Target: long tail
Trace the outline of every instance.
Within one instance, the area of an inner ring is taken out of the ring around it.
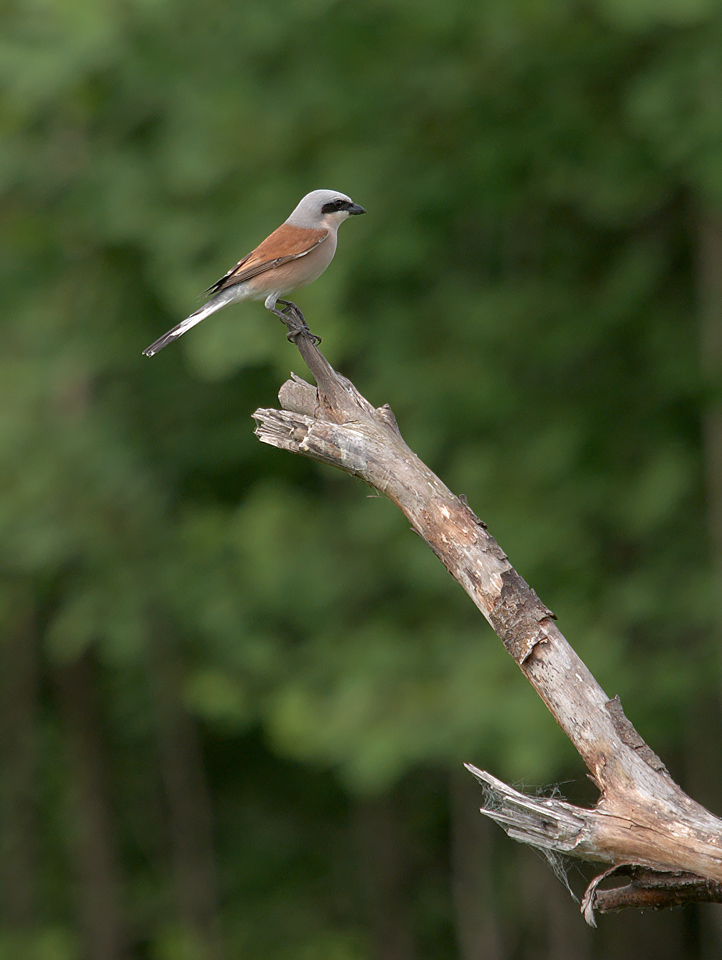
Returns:
[[[143,351],[143,355],[152,357],[170,343],[174,341],[211,314],[222,308],[233,299],[228,290],[226,290],[215,296],[202,307],[166,333]]]

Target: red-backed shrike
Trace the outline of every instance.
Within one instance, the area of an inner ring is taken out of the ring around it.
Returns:
[[[214,312],[231,303],[247,300],[264,300],[266,308],[289,325],[289,338],[300,329],[308,330],[300,310],[292,302],[280,299],[282,295],[311,283],[321,275],[329,265],[335,253],[338,227],[350,215],[364,214],[365,210],[343,194],[329,190],[315,190],[305,196],[283,224],[206,291],[211,297],[206,304],[169,331],[142,352],[151,357]],[[276,309],[280,303],[284,310]]]

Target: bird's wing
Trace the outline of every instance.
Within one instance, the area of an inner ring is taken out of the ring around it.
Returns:
[[[324,229],[301,228],[284,223],[270,235],[254,250],[240,261],[205,292],[210,295],[215,294],[228,287],[248,280],[273,268],[307,255],[327,238],[329,232]]]

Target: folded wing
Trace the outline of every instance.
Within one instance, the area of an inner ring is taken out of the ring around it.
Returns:
[[[307,255],[327,238],[329,232],[324,229],[301,228],[284,223],[267,238],[253,251],[240,261],[205,292],[209,295],[213,295],[229,287],[248,280],[278,266]]]

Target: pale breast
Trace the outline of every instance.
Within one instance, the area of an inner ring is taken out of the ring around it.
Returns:
[[[282,295],[309,284],[318,278],[330,264],[335,254],[337,239],[336,231],[331,231],[324,241],[305,255],[278,267],[274,267],[242,284],[251,294],[250,299],[265,299],[270,292]]]

